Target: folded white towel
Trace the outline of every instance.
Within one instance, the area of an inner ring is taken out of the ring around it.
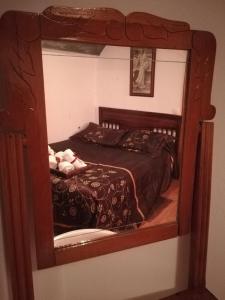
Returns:
[[[70,163],[66,161],[63,161],[59,163],[58,166],[59,171],[64,172],[62,173],[68,174],[70,172],[74,170],[74,166]]]
[[[64,160],[65,160],[71,163],[75,160],[75,156],[74,152],[70,149],[66,149],[64,152],[64,157],[63,155]]]
[[[50,155],[49,156],[49,168],[54,169],[58,168],[57,167],[57,161],[55,157],[56,156]]]
[[[82,160],[78,158],[77,157],[73,163],[72,163],[75,169],[79,169],[87,166],[85,162]]]
[[[55,154],[56,159],[58,162],[62,162],[64,158],[64,152],[62,151],[60,151]]]
[[[54,155],[55,153],[53,149],[48,145],[48,154],[50,155]]]

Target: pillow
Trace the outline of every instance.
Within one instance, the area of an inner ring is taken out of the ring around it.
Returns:
[[[175,154],[175,146],[174,139],[173,137],[166,134],[160,133],[156,133],[152,131],[149,129],[137,129],[135,130],[131,130],[124,136],[119,144],[120,146],[121,147],[129,151],[150,153],[153,157],[157,157],[162,154],[161,153],[162,149],[168,151],[173,157]]]
[[[163,150],[168,151],[170,155],[174,157],[176,152],[175,149],[175,142],[174,137],[171,136],[166,134],[152,132],[149,139],[148,144],[147,142],[145,151],[149,153],[153,156],[151,157],[157,157],[161,155],[162,151]]]
[[[78,137],[82,139],[83,141],[93,143],[109,146],[116,146],[127,131],[125,130],[113,129],[101,127],[100,125],[90,122],[88,126],[82,131],[70,137],[70,139],[73,139],[74,137]]]
[[[119,142],[120,147],[121,147],[129,151],[140,152],[145,152],[146,150],[147,144],[149,141],[151,133],[151,130],[149,129],[136,129],[134,130],[129,130],[129,132],[125,135],[120,143]]]
[[[150,154],[153,159],[156,158],[161,157],[164,151],[169,153],[171,160],[174,178],[178,178],[179,176],[179,167],[177,159],[175,144],[175,138],[171,136],[166,134],[158,133],[154,133],[156,132],[152,133],[148,145],[147,143],[146,151]]]

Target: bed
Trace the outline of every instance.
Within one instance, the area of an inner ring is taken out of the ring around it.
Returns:
[[[64,178],[54,173],[50,174],[52,189],[55,234],[59,234],[67,231],[88,228],[98,228],[116,231],[126,230],[132,228],[137,228],[142,222],[150,217],[154,206],[160,201],[160,194],[166,191],[174,177],[178,177],[179,161],[179,142],[181,117],[172,115],[128,110],[99,107],[99,126],[92,123],[82,132],[74,135],[67,140],[50,145],[56,152],[70,148],[89,166],[85,170],[69,178]],[[147,140],[151,135],[151,144],[143,142],[143,138]],[[98,139],[100,134],[100,139],[96,141],[96,131]],[[132,144],[134,138],[137,143]]]

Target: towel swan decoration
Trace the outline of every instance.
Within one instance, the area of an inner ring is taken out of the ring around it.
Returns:
[[[52,169],[57,169],[58,167],[59,171],[60,171],[66,174],[67,174],[72,171],[77,170],[79,169],[87,166],[85,162],[75,155],[75,154],[71,149],[67,149],[64,151],[60,151],[56,153],[54,151],[50,146],[48,146],[49,162],[49,167]]]

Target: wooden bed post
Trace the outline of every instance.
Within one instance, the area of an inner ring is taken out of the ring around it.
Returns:
[[[210,293],[206,288],[205,276],[206,276],[207,249],[208,243],[209,216],[210,208],[212,160],[213,134],[214,124],[211,122],[202,122],[200,126],[199,142],[198,147],[198,152],[196,166],[196,175],[194,191],[194,196],[192,218],[191,242],[189,278],[189,283],[188,288],[186,291],[161,299],[168,300],[216,300],[215,296]]]
[[[189,288],[205,288],[206,263],[207,259],[208,234],[211,191],[212,158],[213,138],[213,134],[214,124],[211,122],[202,122],[201,127],[199,141],[199,149],[197,158],[196,171],[196,176],[194,194],[191,237],[190,271],[189,272]]]

